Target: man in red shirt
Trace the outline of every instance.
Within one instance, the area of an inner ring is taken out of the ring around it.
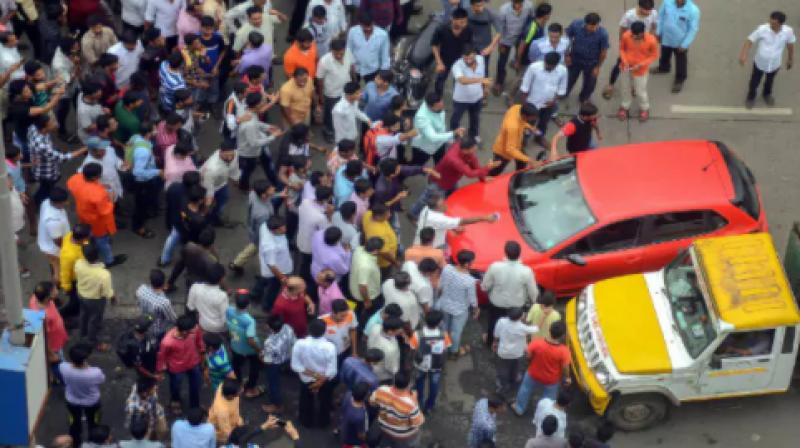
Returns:
[[[201,370],[202,354],[205,350],[201,331],[196,325],[195,319],[191,316],[185,315],[177,319],[175,327],[168,331],[162,340],[157,358],[156,370],[160,372],[167,371],[169,378],[172,411],[179,411],[181,404],[180,390],[182,375],[187,376],[189,383],[190,406],[194,408],[199,407],[199,395],[202,379]]]
[[[293,276],[287,279],[286,286],[277,298],[271,312],[273,316],[280,316],[286,324],[290,326],[298,339],[306,336],[308,327],[307,316],[315,314],[315,309],[314,304],[306,292],[306,283],[301,277]]]
[[[561,320],[553,323],[550,327],[550,338],[536,338],[529,345],[527,349],[527,355],[530,360],[528,368],[518,392],[515,403],[511,406],[513,411],[520,417],[524,414],[533,391],[538,385],[543,388],[542,396],[554,400],[556,399],[561,381],[567,386],[571,383],[570,371],[571,355],[563,341],[566,331],[565,321]]]
[[[417,217],[434,194],[446,196],[453,192],[462,177],[477,178],[481,181],[485,181],[490,171],[502,163],[498,160],[493,160],[486,165],[482,167],[476,155],[478,146],[474,138],[466,136],[457,140],[450,146],[442,159],[436,164],[435,169],[440,177],[429,176],[427,187],[419,197],[412,207],[411,212],[411,217]]]
[[[47,359],[52,369],[53,375],[51,382],[63,382],[58,367],[63,357],[62,351],[68,340],[68,334],[66,330],[62,316],[55,305],[54,301],[58,296],[59,292],[54,283],[49,281],[42,281],[37,284],[32,295],[29,300],[29,309],[36,311],[45,311],[45,331],[47,343]]]

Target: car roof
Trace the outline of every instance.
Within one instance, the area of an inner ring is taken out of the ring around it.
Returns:
[[[729,204],[733,196],[733,185],[723,157],[715,143],[704,140],[688,141],[669,141],[626,145],[583,152],[576,156],[578,177],[588,204],[600,223],[613,222],[631,217],[682,210],[717,209],[722,205]]]
[[[771,237],[767,232],[702,239],[698,240],[694,243],[694,250],[711,294],[711,300],[721,319],[731,324],[738,330],[750,330],[800,324],[800,313],[779,259]]]

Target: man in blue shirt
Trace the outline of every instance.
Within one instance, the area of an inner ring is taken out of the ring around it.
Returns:
[[[216,448],[216,436],[214,426],[210,423],[206,422],[206,412],[200,408],[194,407],[187,412],[187,418],[178,420],[173,424],[171,432],[173,448]]]
[[[132,153],[131,157],[132,161],[133,189],[135,200],[134,212],[132,218],[132,226],[135,233],[144,238],[151,238],[155,236],[154,232],[145,226],[147,220],[153,211],[156,202],[152,200],[160,193],[163,184],[162,179],[163,171],[157,167],[153,153],[151,140],[154,135],[155,128],[151,122],[142,122],[139,132],[131,137],[128,143]],[[126,94],[124,99],[129,99],[130,95]]]
[[[567,29],[567,35],[571,41],[571,47],[566,57],[566,61],[568,68],[568,77],[567,96],[571,91],[581,74],[583,74],[583,81],[581,91],[579,95],[579,101],[583,103],[589,100],[594,91],[601,66],[606,58],[609,45],[609,40],[607,31],[599,25],[601,20],[600,16],[596,13],[589,13],[584,18],[573,21]]]
[[[658,67],[654,69],[653,73],[661,74],[670,73],[672,55],[675,54],[676,64],[676,70],[672,93],[680,92],[687,77],[688,49],[695,38],[699,28],[700,16],[700,10],[692,0],[664,0],[659,11],[656,31],[661,44],[661,54]]]
[[[362,382],[368,384],[370,393],[376,389],[379,385],[379,380],[377,376],[373,371],[373,366],[382,362],[385,354],[379,349],[373,348],[367,350],[364,360],[355,356],[351,356],[345,359],[340,370],[339,380],[346,386],[349,391],[353,391],[354,387]]]
[[[389,70],[380,70],[377,74],[373,81],[367,83],[362,93],[361,100],[363,106],[362,108],[366,115],[374,122],[382,119],[390,109],[391,101],[393,97],[399,94],[397,90],[391,85],[393,81],[393,73]]]
[[[390,70],[390,60],[389,51],[390,45],[387,32],[381,28],[374,26],[372,19],[368,13],[362,12],[359,17],[359,25],[351,28],[347,36],[347,48],[353,57],[357,73],[365,82],[372,81],[379,70]]]
[[[246,361],[250,365],[245,386],[245,397],[254,398],[262,392],[257,385],[261,363],[259,357],[259,353],[261,349],[256,333],[256,321],[247,310],[250,304],[250,293],[246,290],[239,290],[236,295],[235,302],[235,307],[229,306],[226,312],[226,322],[230,337],[230,343],[232,355],[232,366],[237,379],[243,380],[243,365]]]

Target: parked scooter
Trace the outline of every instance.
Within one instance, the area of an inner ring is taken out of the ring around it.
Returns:
[[[413,114],[419,107],[424,99],[429,84],[434,77],[434,59],[431,47],[431,42],[436,29],[445,22],[441,15],[432,13],[417,35],[402,37],[396,44],[393,57],[394,63],[392,67],[395,81],[395,87],[406,100],[408,114]]]

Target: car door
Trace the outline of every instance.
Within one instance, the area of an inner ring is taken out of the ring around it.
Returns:
[[[643,246],[647,246],[642,266],[643,271],[652,271],[660,269],[674,259],[678,252],[689,246],[693,241],[699,237],[713,234],[727,225],[727,220],[712,210],[694,210],[688,211],[671,212],[648,216],[645,220],[644,227],[642,234]]]
[[[775,344],[776,338],[782,340],[784,330],[778,331],[773,329],[731,333],[722,342],[711,357],[710,362],[701,370],[698,385],[699,398],[723,395],[744,395],[766,390],[771,384],[780,350],[782,344]]]
[[[643,250],[640,237],[643,226],[643,220],[638,218],[616,222],[596,229],[580,238],[574,243],[559,252],[554,258],[558,260],[558,265],[556,271],[557,290],[574,292],[579,290],[588,284],[614,276],[640,272],[642,263]],[[583,265],[568,260],[571,256],[578,255]]]

